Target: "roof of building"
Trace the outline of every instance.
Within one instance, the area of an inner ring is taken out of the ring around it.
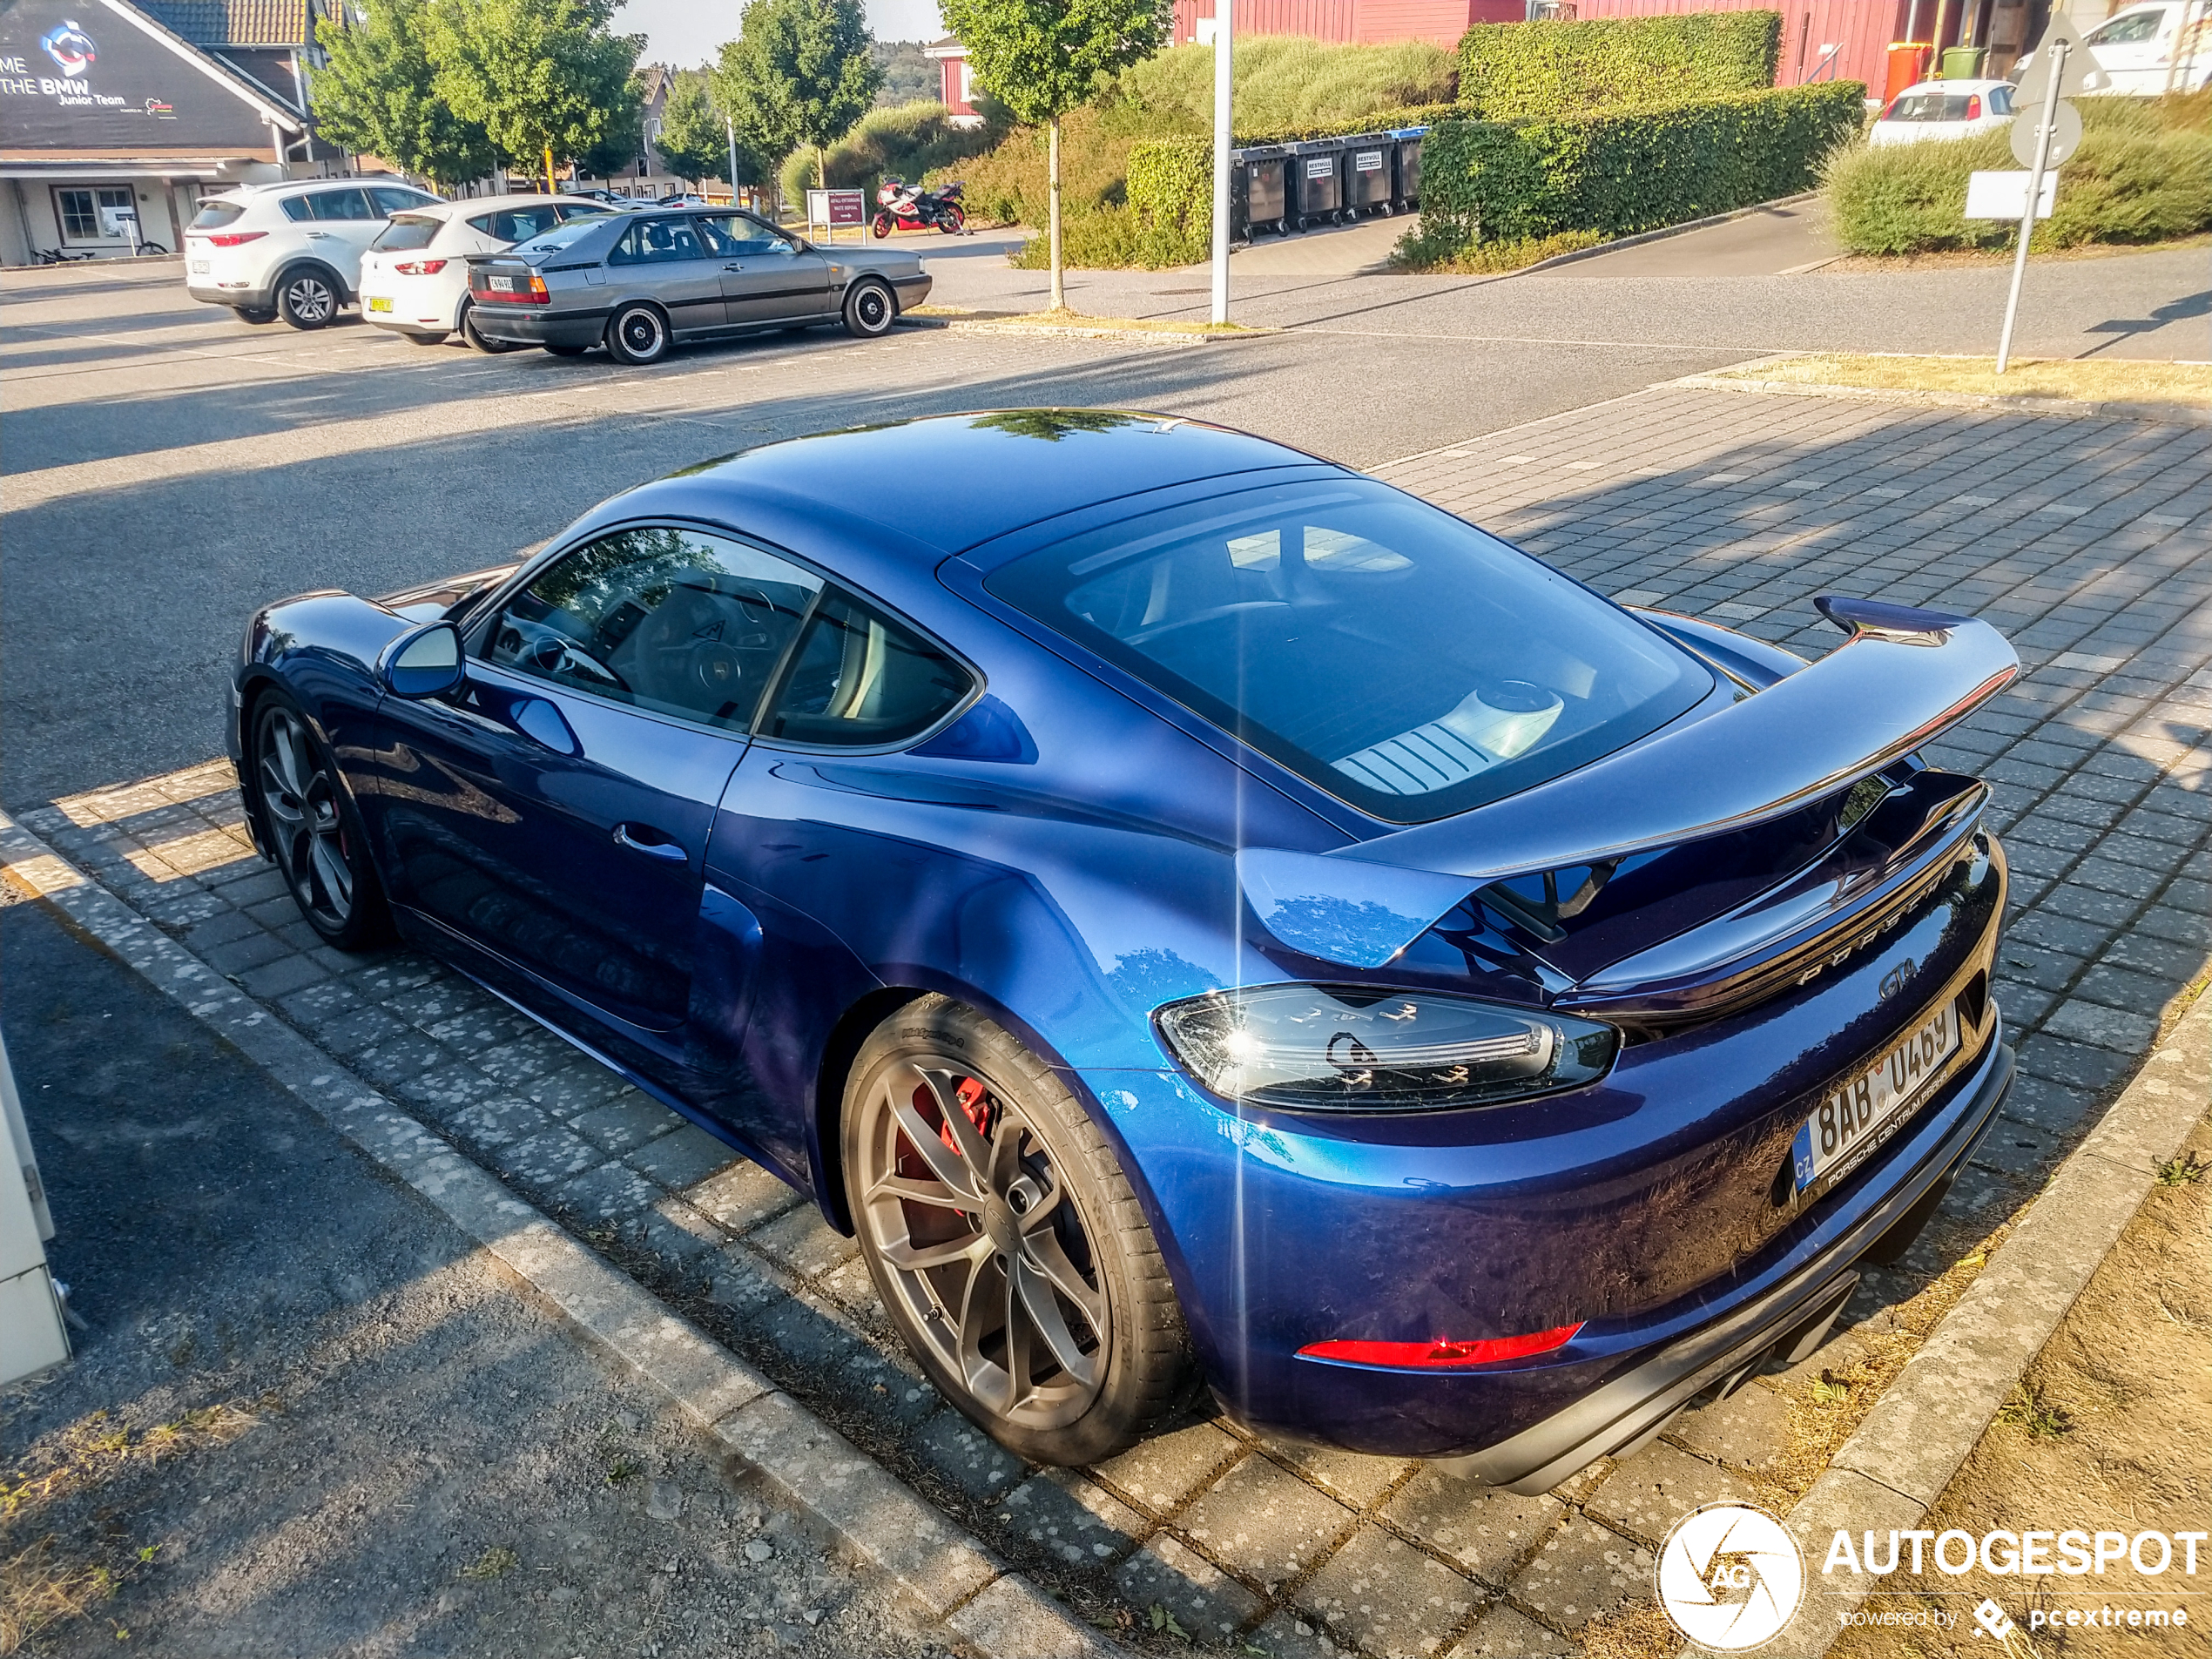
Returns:
[[[967,57],[967,48],[956,37],[949,35],[922,47],[924,56],[934,58],[959,58]]]
[[[314,8],[311,0],[137,0],[141,9],[186,41],[205,47],[287,47],[308,44],[313,40]]]

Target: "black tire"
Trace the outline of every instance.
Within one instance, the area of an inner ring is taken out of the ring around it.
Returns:
[[[941,216],[939,226],[943,234],[956,235],[962,233],[965,227],[964,213],[956,206],[947,206]]]
[[[876,339],[887,334],[896,322],[898,313],[896,299],[889,287],[880,280],[870,279],[855,283],[847,292],[843,307],[844,325],[848,334],[861,339]]]
[[[572,358],[583,356],[590,347],[574,344],[548,342],[542,347],[549,354],[565,358]]]
[[[343,950],[362,950],[390,938],[389,915],[361,821],[341,782],[334,760],[295,700],[282,691],[271,689],[254,705],[248,781],[265,834],[301,915],[326,943]]]
[[[887,213],[880,212],[873,219],[871,226],[873,236],[878,239],[885,239],[890,235],[893,228],[893,221]]]
[[[647,366],[659,361],[668,354],[671,341],[667,318],[657,307],[643,302],[632,302],[619,308],[607,323],[604,338],[609,353],[621,362],[633,366]]]
[[[1044,1062],[976,1010],[934,993],[908,1004],[879,1027],[860,1050],[847,1083],[841,1126],[845,1185],[866,1261],[892,1322],[937,1388],[989,1435],[1025,1460],[1070,1467],[1096,1462],[1133,1445],[1174,1408],[1190,1366],[1186,1325],[1157,1243],[1109,1140]]]
[[[278,310],[274,307],[242,307],[234,308],[234,314],[239,320],[250,325],[260,326],[273,323],[278,320]]]
[[[523,348],[518,343],[489,339],[482,335],[476,327],[473,304],[464,301],[458,317],[458,327],[463,339],[472,349],[489,354],[499,354]]]
[[[338,283],[326,272],[315,266],[295,266],[287,271],[278,281],[277,310],[283,320],[295,329],[312,330],[327,327],[336,319],[343,300]]]
[[[432,347],[442,345],[448,336],[445,332],[433,333],[400,331],[403,339],[418,347]]]

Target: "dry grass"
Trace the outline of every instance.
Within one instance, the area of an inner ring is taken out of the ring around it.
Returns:
[[[63,1620],[86,1616],[96,1605],[113,1595],[119,1581],[107,1567],[98,1565],[55,1566],[50,1559],[52,1540],[44,1538],[28,1548],[0,1561],[0,1655],[13,1654],[42,1630]]]
[[[1725,372],[1721,377],[1781,383],[1872,389],[2055,398],[2088,401],[2145,401],[2203,405],[2212,401],[2212,363],[2186,363],[2111,359],[2014,359],[2001,380],[1995,373],[1993,357],[1876,354],[1821,354]]]
[[[1638,1601],[1591,1620],[1581,1633],[1584,1659],[1669,1659],[1683,1646],[1682,1638],[1657,1602]]]
[[[1015,329],[1041,327],[1223,337],[1250,336],[1280,332],[1271,328],[1257,328],[1234,323],[1218,325],[1190,320],[1112,318],[1091,316],[1064,307],[978,320],[978,326],[1004,327]]]

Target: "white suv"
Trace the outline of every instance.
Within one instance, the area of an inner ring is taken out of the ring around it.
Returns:
[[[437,204],[442,199],[396,179],[323,179],[239,187],[205,199],[185,236],[186,287],[192,298],[233,308],[244,321],[266,324],[280,317],[295,328],[321,328],[355,297],[362,254],[393,213]]]
[[[511,351],[513,345],[485,339],[470,325],[468,256],[502,252],[575,218],[603,216],[615,211],[603,202],[570,195],[517,194],[439,204],[394,215],[363,256],[358,286],[364,320],[420,344],[436,345],[457,329],[467,343],[486,352]]]

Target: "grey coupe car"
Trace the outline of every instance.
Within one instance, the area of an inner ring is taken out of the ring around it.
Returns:
[[[819,247],[743,212],[711,208],[640,212],[575,220],[501,253],[469,259],[469,283],[477,329],[490,339],[575,356],[601,343],[622,362],[641,365],[659,361],[676,343],[771,328],[795,328],[839,320],[853,334],[868,339],[887,333],[900,314],[925,300],[932,283],[916,256],[890,250]]]

